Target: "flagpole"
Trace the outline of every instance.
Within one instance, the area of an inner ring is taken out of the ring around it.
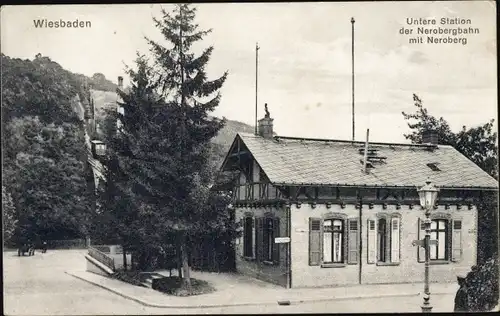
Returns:
[[[258,128],[257,126],[258,122],[257,120],[258,116],[257,112],[258,110],[258,53],[259,47],[257,42],[256,45],[256,68],[255,87],[255,135],[258,135]]]
[[[351,18],[352,30],[352,139],[354,142],[355,138],[355,96],[354,75],[354,25],[355,21],[353,17]]]

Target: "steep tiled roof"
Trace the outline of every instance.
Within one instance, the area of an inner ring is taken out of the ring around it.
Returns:
[[[420,186],[429,178],[437,187],[482,188],[498,188],[498,182],[451,146],[440,145],[431,150],[427,147],[421,145],[389,144],[376,143],[370,144],[370,148],[379,150],[377,155],[386,157],[385,162],[379,163],[373,163],[374,168],[370,169],[369,175],[362,172],[362,162],[363,156],[359,152],[359,148],[363,147],[363,142],[356,142],[327,140],[301,140],[283,137],[272,139],[267,139],[251,134],[238,133],[238,135],[273,184],[318,184],[358,186],[411,187]],[[438,163],[439,171],[433,171],[427,164]]]

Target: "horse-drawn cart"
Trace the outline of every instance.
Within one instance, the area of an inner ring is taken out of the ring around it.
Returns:
[[[18,249],[18,256],[25,256],[26,252],[28,255],[29,256],[33,256],[35,253],[35,249],[33,244],[22,244]]]

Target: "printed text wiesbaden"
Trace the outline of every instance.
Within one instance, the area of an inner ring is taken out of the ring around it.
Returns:
[[[61,19],[57,20],[39,19],[35,19],[34,21],[33,19],[34,26],[37,28],[91,28],[91,22],[89,21],[77,20],[79,19],[71,20],[65,20]]]

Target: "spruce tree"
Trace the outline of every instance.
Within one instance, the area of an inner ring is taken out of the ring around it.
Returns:
[[[151,169],[161,168],[162,163],[149,155],[157,157],[162,156],[157,152],[162,149],[157,146],[157,139],[162,136],[160,122],[154,118],[163,103],[159,98],[154,96],[153,88],[149,83],[151,76],[146,58],[139,56],[136,61],[137,70],[129,69],[127,72],[131,80],[131,87],[126,93],[117,90],[123,100],[120,104],[125,110],[123,115],[113,110],[108,110],[103,126],[105,142],[107,146],[106,155],[101,160],[105,167],[105,176],[106,180],[99,193],[99,200],[103,206],[103,211],[98,220],[104,222],[110,229],[105,231],[102,237],[108,240],[117,240],[122,245],[124,252],[124,265],[126,264],[125,257],[126,250],[141,258],[141,252],[145,245],[157,244],[162,240],[158,236],[158,232],[162,232],[161,227],[153,227],[154,223],[160,223],[163,218],[161,208],[151,212],[152,201],[160,197],[151,192],[150,182],[161,181],[158,177],[153,179],[154,175],[163,176],[165,172],[157,172]]]
[[[225,122],[209,115],[220,102],[219,90],[226,79],[227,73],[215,80],[208,80],[205,69],[214,47],[208,47],[197,57],[191,50],[192,44],[202,39],[210,31],[200,31],[194,23],[195,9],[185,4],[179,4],[172,15],[163,10],[161,19],[153,19],[168,42],[167,46],[148,39],[154,59],[152,63],[144,56],[139,56],[136,61],[136,68],[127,70],[132,86],[127,92],[118,91],[122,99],[123,114],[114,113],[117,124],[108,124],[108,135],[115,135],[107,138],[109,153],[108,169],[110,173],[109,196],[130,198],[128,211],[119,216],[119,204],[108,203],[108,207],[115,208],[115,218],[123,234],[122,239],[134,240],[136,252],[153,244],[177,244],[181,255],[183,284],[187,291],[191,292],[189,261],[190,243],[195,242],[195,237],[205,234],[214,227],[227,225],[227,213],[218,211],[209,203],[223,200],[226,206],[229,202],[223,199],[215,198],[211,188],[214,182],[215,168],[213,161],[211,141],[223,126]],[[127,217],[134,228],[135,234],[124,224]]]
[[[166,144],[167,155],[165,166],[169,172],[168,177],[162,179],[165,185],[161,187],[165,198],[157,201],[169,208],[168,213],[181,248],[184,284],[187,290],[191,291],[188,256],[189,249],[188,245],[189,239],[206,231],[207,222],[217,223],[219,219],[205,216],[211,214],[206,206],[210,195],[210,187],[213,181],[213,166],[210,162],[211,140],[224,125],[224,121],[208,115],[219,105],[220,97],[219,91],[227,77],[227,72],[215,80],[208,80],[205,68],[213,51],[213,46],[206,48],[198,57],[192,50],[193,44],[203,39],[212,30],[199,30],[198,25],[194,23],[196,9],[186,4],[178,4],[172,14],[162,10],[162,19],[153,19],[169,45],[165,46],[160,43],[147,39],[154,57],[155,65],[155,86],[165,101],[165,115],[162,121],[167,120],[165,134],[157,136],[160,142]]]

